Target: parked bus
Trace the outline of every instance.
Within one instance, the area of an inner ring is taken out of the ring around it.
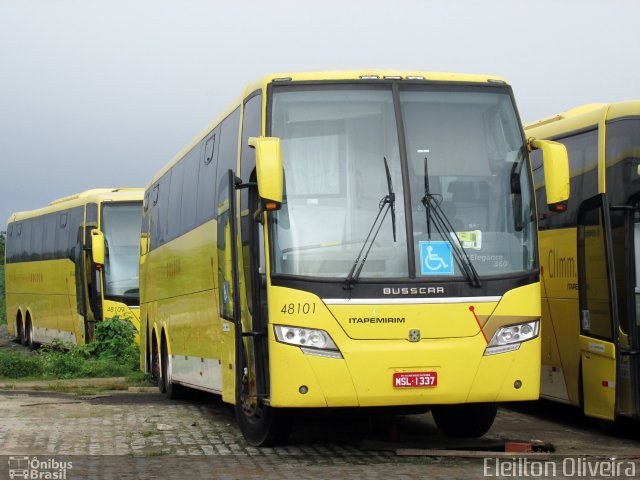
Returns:
[[[492,426],[497,402],[538,399],[540,347],[539,330],[540,304],[536,216],[527,146],[509,85],[498,77],[397,71],[389,72],[335,72],[271,75],[249,85],[242,96],[156,174],[147,187],[143,212],[141,270],[141,351],[143,367],[158,378],[160,389],[173,398],[185,386],[220,394],[225,402],[234,404],[240,429],[251,445],[269,445],[285,439],[295,409],[351,407],[430,407],[438,427],[449,436],[481,436]],[[566,152],[559,143],[532,141],[528,145],[545,150],[551,208],[562,208],[569,192]]]
[[[41,343],[50,343],[55,339],[79,345],[91,342],[96,322],[116,317],[130,322],[139,330],[139,260],[143,189],[95,189],[54,201],[42,209],[12,214],[8,222],[6,241],[6,300],[8,332],[32,348]]]
[[[640,111],[640,101],[585,105],[527,126],[527,135],[554,140],[565,145],[569,155],[571,196],[566,212],[549,212],[541,208],[539,222],[542,277],[542,350],[541,395],[545,398],[581,406],[586,415],[610,421],[623,417],[640,418]],[[538,206],[544,206],[545,196],[544,167],[533,158]]]

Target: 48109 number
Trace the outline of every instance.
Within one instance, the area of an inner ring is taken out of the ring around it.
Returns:
[[[287,303],[289,304],[284,304],[281,310],[280,309],[281,313],[290,315],[297,314],[314,314],[316,311],[316,303]]]

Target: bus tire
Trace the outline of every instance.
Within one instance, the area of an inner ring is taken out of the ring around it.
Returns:
[[[246,440],[251,446],[258,447],[267,447],[282,444],[287,438],[291,430],[292,420],[290,412],[284,409],[275,408],[264,405],[259,407],[257,406],[249,412],[242,403],[237,401],[235,407],[236,416],[241,432]]]
[[[493,403],[478,403],[476,404],[468,404],[437,406],[432,409],[432,414],[435,422],[441,432],[448,437],[461,438],[477,438],[483,436],[491,427],[497,413],[497,404]]]
[[[152,344],[151,368],[151,372],[153,379],[157,382],[158,388],[160,393],[165,393],[165,385],[162,373],[161,361],[158,349],[157,342],[155,339],[155,335],[154,333]]]
[[[31,350],[35,350],[39,347],[38,343],[33,340],[33,328],[31,318],[27,317],[26,325],[24,330],[25,342]]]
[[[182,386],[171,381],[172,374],[171,363],[166,345],[166,341],[162,341],[162,371],[161,380],[164,384],[164,392],[169,399],[179,399],[182,395]]]
[[[16,323],[16,335],[21,345],[25,346],[27,345],[27,341],[26,336],[24,330],[24,326],[21,315],[19,315],[19,316]]]

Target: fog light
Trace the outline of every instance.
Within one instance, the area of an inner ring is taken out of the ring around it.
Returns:
[[[308,387],[303,385],[299,387],[299,392],[302,394],[306,394],[308,391]]]

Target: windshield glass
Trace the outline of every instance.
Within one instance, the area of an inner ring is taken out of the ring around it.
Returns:
[[[404,277],[408,275],[405,216],[402,202],[403,190],[395,115],[391,89],[357,88],[339,87],[283,91],[274,96],[272,114],[272,135],[281,137],[285,183],[285,196],[282,209],[274,217],[277,251],[274,268],[276,272],[313,277],[347,277],[380,210],[380,202],[389,194],[384,162],[386,157],[396,197],[396,242],[393,238],[392,216],[390,212],[385,216],[360,274],[362,278]]]
[[[133,203],[107,203],[103,204],[101,225],[105,240],[104,291],[105,298],[112,298],[126,300],[135,300],[139,298],[139,265],[140,243],[140,230],[142,210],[142,202]]]
[[[536,257],[534,247],[535,220],[525,147],[510,96],[505,93],[494,93],[480,90],[462,91],[416,87],[407,87],[399,94],[406,138],[412,208],[416,276],[451,275],[462,275],[461,268],[456,262],[450,241],[458,238],[470,261],[480,276],[495,275],[531,270],[535,267]],[[442,232],[432,228],[429,238],[427,213],[422,200],[425,195],[425,170],[427,170],[429,192],[451,227]]]
[[[534,232],[535,222],[526,152],[511,97],[506,89],[407,85],[400,88],[399,103],[403,122],[397,120],[391,85],[349,84],[273,88],[270,135],[281,138],[282,145],[285,189],[282,210],[272,213],[273,272],[308,277],[347,277],[389,192],[384,164],[387,160],[395,194],[396,238],[394,243],[391,213],[385,216],[360,274],[360,279],[457,277],[486,276],[528,271],[535,268]],[[431,209],[445,216],[452,228],[436,222],[429,222],[424,200],[427,193],[432,196]],[[405,183],[403,179],[399,139],[402,123],[406,148]],[[425,186],[425,166],[429,181]],[[412,211],[404,211],[409,203]]]

